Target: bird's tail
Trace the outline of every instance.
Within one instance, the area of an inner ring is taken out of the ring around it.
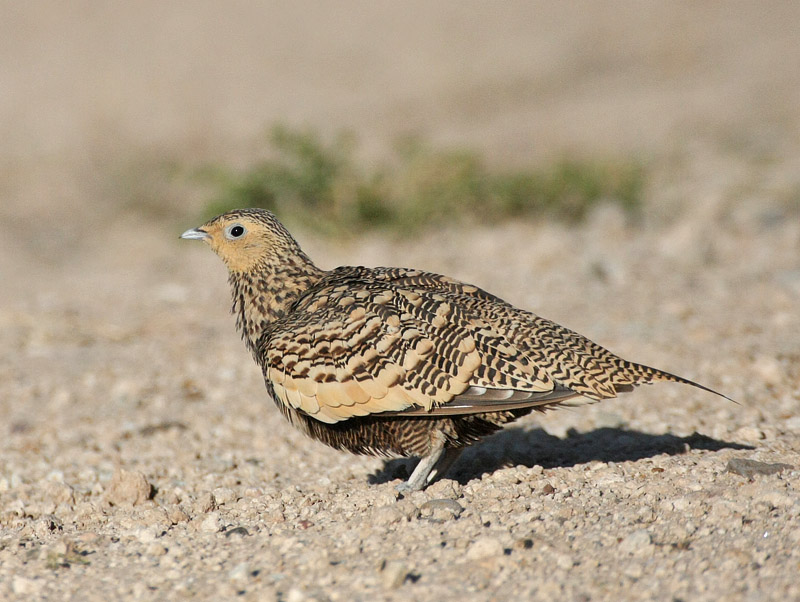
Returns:
[[[634,382],[629,383],[634,386],[642,384],[651,384],[655,382],[675,382],[689,385],[724,398],[735,403],[739,403],[733,399],[726,395],[699,383],[675,374],[645,365],[623,360],[627,372],[635,375]]]

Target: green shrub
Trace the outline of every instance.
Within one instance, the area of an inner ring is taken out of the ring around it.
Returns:
[[[548,218],[577,223],[599,202],[619,203],[630,214],[639,209],[644,182],[644,172],[640,165],[630,162],[564,160],[548,166],[506,171],[489,168],[479,155],[473,151],[432,149],[418,138],[405,138],[396,143],[393,157],[384,164],[370,168],[360,165],[355,158],[355,139],[343,133],[326,145],[313,131],[300,131],[278,126],[270,132],[271,156],[240,172],[224,168],[208,168],[203,173],[212,180],[219,192],[207,208],[210,215],[238,207],[262,207],[270,209],[289,221],[300,221],[331,232],[353,231],[374,228],[413,230],[454,221],[499,221],[518,217]]]

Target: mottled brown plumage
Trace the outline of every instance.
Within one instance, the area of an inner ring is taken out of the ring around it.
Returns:
[[[465,446],[534,410],[599,401],[656,381],[677,381],[709,390],[683,378],[622,359],[584,337],[550,321],[513,306],[480,289],[437,274],[401,268],[342,267],[326,272],[316,267],[274,215],[262,209],[232,210],[181,236],[207,241],[228,267],[237,327],[263,373],[269,394],[290,422],[308,435],[335,448],[362,454],[422,457],[404,489],[419,489],[444,472]]]

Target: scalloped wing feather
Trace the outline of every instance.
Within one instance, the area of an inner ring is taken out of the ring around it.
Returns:
[[[526,311],[514,307],[476,287],[446,277],[415,270],[348,267],[334,270],[296,302],[291,312],[271,325],[257,345],[256,353],[279,402],[324,422],[334,423],[353,417],[387,412],[408,415],[451,415],[501,411],[535,406],[578,405],[613,397],[636,386],[665,379],[699,385],[660,370],[626,361],[575,332]]]
[[[492,385],[545,394],[555,388],[553,381],[530,361],[525,353],[509,343],[484,320],[472,320],[444,296],[437,293],[425,294],[377,281],[359,281],[355,296],[353,282],[338,283],[318,290],[298,304],[294,311],[271,330],[258,346],[265,376],[272,384],[278,401],[324,422],[333,423],[357,416],[414,409],[430,414],[455,411],[442,409],[473,386]],[[464,408],[467,401],[477,408],[484,402],[464,397],[457,407]]]

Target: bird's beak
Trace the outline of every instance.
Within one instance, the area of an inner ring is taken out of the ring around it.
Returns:
[[[210,239],[210,235],[205,231],[199,228],[194,228],[186,231],[180,236],[181,239],[185,239],[206,240]]]

